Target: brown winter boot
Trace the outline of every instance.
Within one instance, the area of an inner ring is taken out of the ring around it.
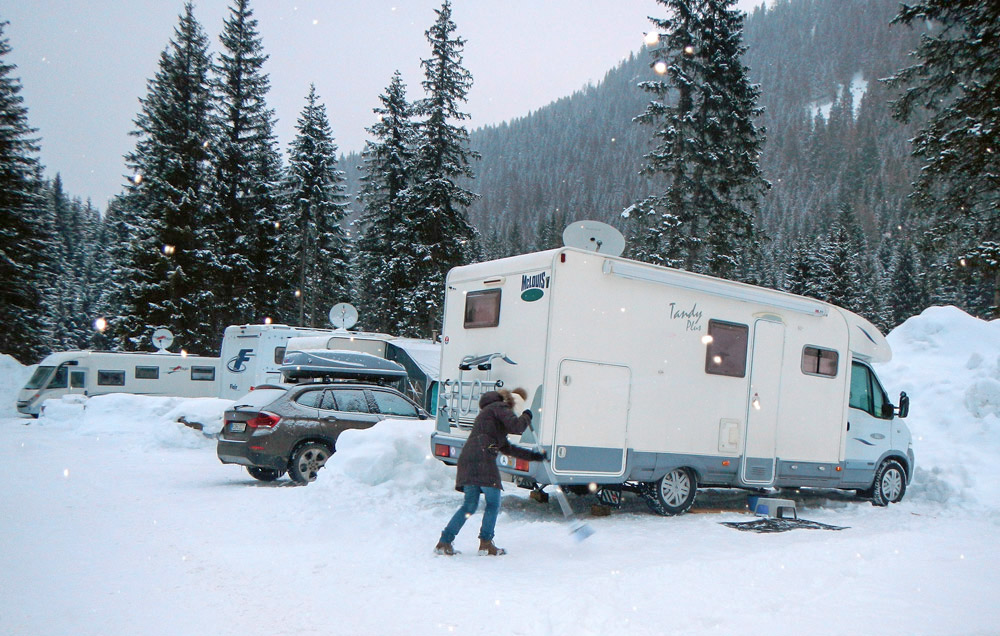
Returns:
[[[434,550],[435,554],[452,556],[458,553],[454,549],[451,543],[447,543],[440,540],[435,547]]]
[[[496,547],[492,541],[493,540],[482,540],[481,538],[478,555],[483,556],[498,556],[506,554],[505,549]]]

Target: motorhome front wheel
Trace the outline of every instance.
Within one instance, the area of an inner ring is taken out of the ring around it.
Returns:
[[[906,487],[906,472],[898,461],[891,459],[887,459],[880,466],[876,474],[872,491],[872,503],[876,506],[886,506],[891,503],[897,503],[903,499]]]

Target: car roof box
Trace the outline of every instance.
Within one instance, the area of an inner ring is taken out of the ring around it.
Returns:
[[[286,352],[280,371],[284,377],[293,382],[315,379],[359,380],[366,381],[393,380],[407,377],[405,367],[397,363],[371,354],[353,351],[317,349],[313,350],[291,351]]]

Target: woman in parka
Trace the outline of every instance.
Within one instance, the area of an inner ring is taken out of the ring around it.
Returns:
[[[473,428],[459,456],[457,467],[456,489],[465,495],[463,505],[457,510],[444,530],[435,548],[436,554],[455,555],[452,543],[468,518],[477,511],[480,492],[484,495],[486,504],[479,536],[480,540],[479,555],[505,555],[505,550],[493,544],[495,526],[500,507],[502,485],[496,459],[500,453],[529,461],[540,461],[546,458],[546,454],[511,445],[507,439],[507,434],[522,434],[530,424],[532,417],[531,410],[525,410],[518,416],[514,414],[515,401],[522,402],[528,396],[524,389],[519,388],[512,391],[502,389],[482,394],[479,403],[480,410],[474,422]]]

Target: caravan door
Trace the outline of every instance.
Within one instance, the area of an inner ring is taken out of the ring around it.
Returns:
[[[775,453],[777,426],[780,403],[781,372],[784,344],[784,324],[760,318],[754,325],[747,411],[742,476],[743,483],[758,486],[767,486],[775,481]]]
[[[611,476],[624,475],[625,465],[631,370],[624,366],[568,359],[562,361],[559,368],[559,383],[557,396],[552,467],[554,473]]]

